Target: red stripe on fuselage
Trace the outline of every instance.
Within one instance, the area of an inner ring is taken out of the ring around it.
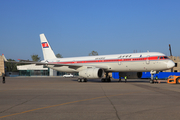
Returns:
[[[111,59],[105,60],[107,59],[103,60],[92,60],[80,61],[76,61],[62,62],[50,62],[48,63],[61,64],[72,64],[87,63],[96,63],[109,62],[113,62],[124,61],[122,62],[131,61],[135,62],[138,61],[143,61],[150,60],[148,61],[157,60],[164,60],[167,58],[159,59],[159,56],[153,56],[151,57],[146,57],[138,58],[134,58],[120,59]]]

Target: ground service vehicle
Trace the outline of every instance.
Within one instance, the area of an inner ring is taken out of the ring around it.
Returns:
[[[67,75],[63,75],[63,77],[75,77],[71,74],[65,74]]]
[[[180,84],[180,76],[175,76],[177,75],[172,76],[172,75],[168,77],[167,82],[168,83],[176,84]]]

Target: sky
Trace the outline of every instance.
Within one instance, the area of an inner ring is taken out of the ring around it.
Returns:
[[[31,60],[31,55],[37,54],[43,61],[43,56],[40,41],[39,34],[44,33],[56,55],[59,53],[64,57],[88,56],[91,51],[97,51],[99,55],[118,54],[124,53],[143,52],[149,51],[152,52],[160,52],[169,55],[169,44],[171,44],[172,50],[172,54],[175,56],[180,56],[180,0],[28,0],[0,0],[0,42],[1,40],[0,54],[4,54],[7,59],[27,59]]]

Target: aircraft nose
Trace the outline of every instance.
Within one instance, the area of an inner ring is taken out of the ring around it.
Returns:
[[[172,68],[176,65],[175,64],[173,61],[169,60],[167,64],[167,68]]]

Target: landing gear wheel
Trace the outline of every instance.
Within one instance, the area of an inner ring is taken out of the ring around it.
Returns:
[[[87,82],[87,79],[85,78],[78,78],[78,82]]]
[[[102,77],[101,82],[105,82],[105,78],[104,80]]]
[[[179,76],[176,80],[176,84],[180,84],[180,78]]]
[[[81,80],[82,79],[78,78],[78,82],[81,82]]]
[[[110,82],[111,82],[111,79],[108,79],[105,81]]]
[[[153,84],[154,82],[154,80],[150,80],[150,83]]]
[[[84,82],[87,82],[87,79],[85,77]]]
[[[81,79],[81,82],[84,82],[84,79]]]

